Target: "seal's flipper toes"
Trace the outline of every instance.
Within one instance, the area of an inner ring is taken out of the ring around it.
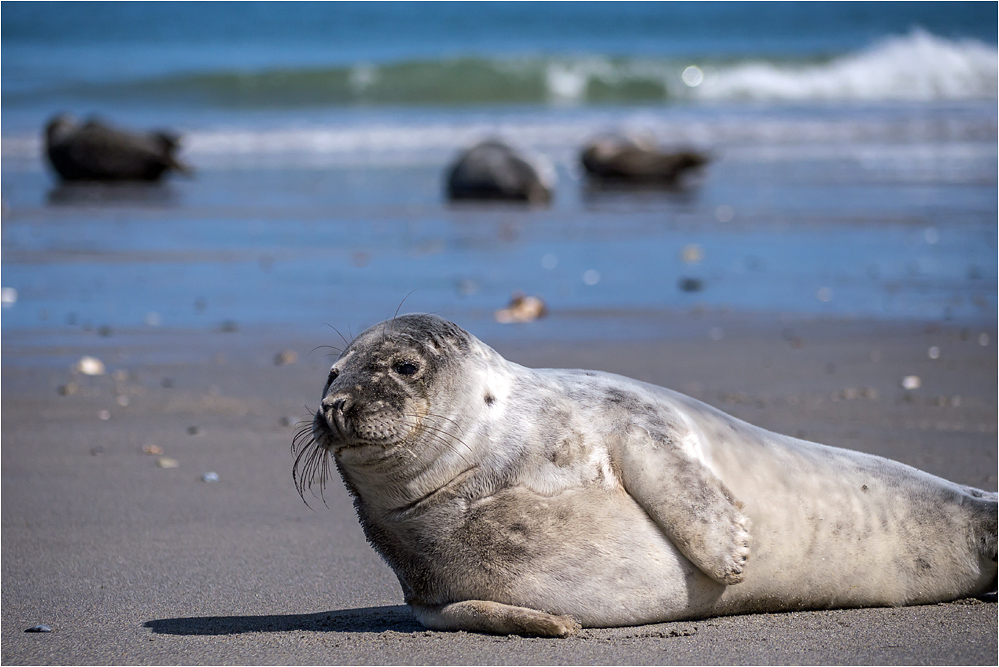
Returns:
[[[702,552],[696,563],[702,571],[717,582],[728,585],[738,584],[743,581],[745,567],[750,558],[751,546],[751,538],[748,519],[739,513],[727,523],[719,521],[714,524],[714,529],[704,542],[712,544],[717,548]]]
[[[749,519],[742,511],[743,505],[709,467],[676,443],[694,449],[698,448],[697,438],[690,434],[652,434],[646,427],[633,426],[615,455],[626,491],[643,508],[683,555],[707,576],[719,583],[729,585],[742,582],[744,566],[750,557],[751,529]]]
[[[581,626],[576,620],[568,616],[560,616],[524,607],[520,607],[482,600],[469,600],[443,605],[410,605],[418,621],[429,629],[455,631],[459,630],[497,634],[513,634],[536,637],[567,637],[576,634]]]
[[[749,531],[748,520],[743,515],[734,521],[732,533],[730,537],[730,548],[723,554],[724,558],[721,569],[714,578],[722,583],[730,585],[740,583],[744,578],[744,571],[746,564],[750,557],[750,551],[751,537]]]

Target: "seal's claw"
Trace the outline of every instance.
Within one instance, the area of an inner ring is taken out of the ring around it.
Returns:
[[[748,527],[748,519],[743,516],[737,519],[734,526],[735,530],[732,536],[732,547],[726,556],[721,571],[716,573],[715,579],[727,585],[738,584],[744,580],[744,571],[746,564],[750,557],[750,550],[751,538]]]

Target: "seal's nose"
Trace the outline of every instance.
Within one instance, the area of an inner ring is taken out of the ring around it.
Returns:
[[[341,432],[345,432],[347,428],[347,421],[346,414],[353,403],[349,395],[342,392],[335,392],[326,396],[322,402],[322,409],[325,420],[333,429]]]
[[[349,398],[345,395],[341,393],[334,393],[325,397],[322,402],[324,409],[329,413],[343,414],[349,406]]]

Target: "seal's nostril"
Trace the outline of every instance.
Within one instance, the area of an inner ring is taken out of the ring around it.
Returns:
[[[333,412],[342,413],[346,408],[348,404],[347,398],[343,396],[328,396],[323,400],[323,404],[326,409]]]

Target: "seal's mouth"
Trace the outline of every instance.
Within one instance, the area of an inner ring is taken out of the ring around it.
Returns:
[[[320,408],[315,414],[311,422],[301,422],[292,442],[292,452],[295,457],[292,473],[296,488],[303,500],[307,489],[325,504],[324,493],[325,486],[332,474],[332,462],[345,450],[362,450],[369,448],[388,451],[400,442],[392,428],[376,434],[386,437],[378,440],[362,437],[352,428],[349,420],[338,418],[328,419]],[[318,496],[312,488],[318,486]],[[375,459],[381,458],[376,454]]]

